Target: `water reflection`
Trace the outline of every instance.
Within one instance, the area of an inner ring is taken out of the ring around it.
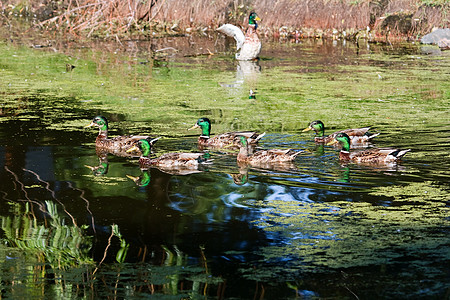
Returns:
[[[0,247],[5,295],[28,299],[29,294],[58,298],[102,297],[134,298],[151,296],[247,298],[290,298],[300,295],[323,297],[353,297],[345,287],[349,287],[361,298],[421,298],[445,295],[448,259],[448,157],[445,100],[446,83],[439,76],[449,62],[442,55],[439,59],[417,58],[417,50],[406,48],[360,47],[356,58],[354,45],[326,42],[302,41],[297,46],[277,44],[272,57],[246,69],[219,58],[167,57],[163,67],[153,64],[140,64],[149,48],[133,49],[135,60],[112,53],[88,53],[95,62],[77,63],[69,78],[62,75],[65,57],[55,64],[52,54],[49,60],[61,70],[48,69],[45,57],[32,56],[15,78],[10,58],[24,57],[24,52],[6,51],[0,71],[9,83],[2,91],[8,103],[1,108],[0,145],[0,202],[4,246]],[[172,138],[158,141],[158,151],[191,151],[197,148],[196,138],[185,137],[188,120],[212,114],[218,128],[253,128],[269,132],[259,143],[262,149],[281,148],[306,149],[289,168],[239,167],[233,154],[211,150],[214,161],[201,172],[163,172],[157,169],[140,170],[135,161],[119,156],[95,156],[92,140],[80,129],[86,118],[109,111],[118,121],[116,135],[134,129],[161,133]],[[394,166],[367,166],[340,163],[335,149],[314,143],[310,137],[295,133],[314,115],[345,129],[347,122],[375,123],[383,134],[374,140],[374,146],[412,148],[410,155]],[[247,99],[248,91],[258,88],[267,100],[259,105]],[[229,87],[222,88],[216,83],[232,76]],[[29,84],[40,69],[45,79]],[[70,49],[81,57],[87,50]],[[108,83],[99,92],[99,81]],[[18,284],[30,288],[19,291]],[[232,93],[239,93],[239,97],[228,97]],[[129,43],[141,48],[137,41]]]
[[[258,89],[258,82],[261,75],[261,67],[258,59],[255,61],[237,61],[235,80],[232,82],[220,83],[221,86],[227,88],[231,95],[242,95],[245,89],[250,92],[249,98],[253,100]]]

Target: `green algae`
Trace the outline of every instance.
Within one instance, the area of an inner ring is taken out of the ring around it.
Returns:
[[[266,131],[297,131],[313,119],[322,119],[329,128],[343,128],[354,126],[379,125],[389,130],[396,128],[414,129],[444,123],[449,109],[449,83],[445,79],[445,67],[436,68],[434,64],[442,60],[425,56],[407,55],[391,58],[389,65],[382,65],[386,60],[386,56],[379,54],[360,54],[353,63],[314,70],[290,66],[270,67],[252,77],[244,74],[243,82],[237,82],[236,72],[219,70],[213,66],[217,59],[194,59],[197,68],[191,68],[188,64],[180,62],[169,62],[169,67],[155,67],[152,63],[143,65],[121,53],[111,53],[101,54],[88,52],[77,58],[25,48],[9,48],[3,44],[2,49],[1,72],[4,79],[0,91],[7,101],[7,107],[18,106],[18,92],[22,97],[56,97],[62,100],[53,105],[61,106],[68,105],[78,109],[83,107],[111,114],[121,114],[125,120],[149,123],[156,134],[184,134],[185,124],[190,124],[198,117],[206,114],[217,122],[218,130],[235,129],[256,129]],[[258,101],[249,101],[247,96],[252,84],[258,89]],[[68,73],[64,65],[69,62],[77,67]],[[39,108],[46,113],[51,113],[45,107]]]
[[[301,272],[325,272],[365,266],[382,268],[400,261],[408,252],[413,258],[409,262],[425,272],[438,272],[429,260],[420,260],[424,255],[439,262],[448,260],[448,243],[445,235],[448,225],[448,168],[444,167],[450,157],[447,150],[450,88],[446,75],[448,71],[448,57],[397,55],[375,48],[351,57],[352,63],[322,64],[309,56],[309,45],[304,46],[305,57],[287,57],[282,63],[263,59],[258,63],[264,68],[255,74],[242,75],[238,70],[238,63],[221,57],[186,59],[178,57],[161,63],[156,61],[143,64],[124,53],[102,53],[88,50],[69,56],[0,44],[2,124],[20,125],[37,133],[45,132],[37,144],[42,145],[59,145],[54,152],[55,175],[60,182],[73,182],[80,189],[89,191],[89,197],[107,201],[109,210],[114,210],[121,196],[128,202],[120,205],[145,207],[151,193],[164,195],[151,198],[151,205],[163,210],[167,200],[181,210],[183,215],[204,223],[225,224],[230,217],[229,207],[246,207],[261,213],[247,222],[272,241],[257,248],[253,254],[260,257],[251,269],[246,265],[239,269],[250,280],[294,279]],[[162,139],[159,153],[195,147],[195,137],[184,138],[199,116],[213,119],[213,133],[244,129],[255,129],[268,132],[261,145],[302,147],[312,141],[312,135],[299,133],[311,120],[320,119],[326,124],[328,132],[349,127],[373,126],[375,132],[382,132],[375,143],[380,146],[395,146],[414,149],[405,156],[404,167],[397,170],[375,170],[352,165],[341,167],[333,150],[325,148],[320,153],[312,152],[299,157],[296,174],[250,170],[248,182],[238,186],[231,181],[230,174],[239,173],[233,158],[221,165],[221,156],[215,156],[213,165],[203,174],[168,177],[145,193],[125,176],[139,172],[136,160],[128,161],[110,156],[111,166],[106,176],[98,177],[78,170],[85,165],[98,165],[93,145],[98,130],[84,128],[96,114],[105,114],[110,120],[111,135],[149,133],[179,139]],[[305,199],[270,198],[272,188],[281,187],[287,195],[290,188],[317,190],[317,194]],[[138,220],[149,214],[146,209],[131,212],[127,217]],[[25,135],[6,140],[7,144],[22,142],[27,145],[31,140]],[[248,90],[257,87],[257,100],[248,100]],[[182,220],[178,234],[185,233],[187,220]],[[66,72],[65,63],[77,66],[71,72]],[[225,254],[245,254],[245,251],[230,251]],[[170,183],[170,192],[162,188]],[[282,45],[288,50],[295,46]]]
[[[259,202],[255,205],[266,208],[261,221],[254,221],[255,225],[272,234],[278,234],[289,237],[290,243],[283,246],[265,247],[261,254],[264,260],[270,262],[282,257],[292,259],[291,268],[319,272],[323,266],[339,269],[357,266],[386,264],[401,256],[403,251],[408,251],[412,256],[416,253],[427,253],[443,260],[450,253],[441,251],[449,240],[444,238],[434,229],[449,226],[447,218],[449,211],[445,201],[448,201],[448,193],[439,189],[433,192],[440,201],[427,200],[420,203],[410,203],[395,202],[390,206],[381,206],[368,203],[350,202],[312,203],[301,203],[289,201],[272,201],[268,203]]]

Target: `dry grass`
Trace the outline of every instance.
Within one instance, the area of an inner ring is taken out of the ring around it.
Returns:
[[[303,35],[314,35],[319,31],[357,32],[359,30],[365,30],[369,27],[382,35],[390,34],[407,36],[430,30],[434,26],[449,27],[450,2],[437,2],[432,6],[424,4],[423,0],[401,0],[397,1],[383,0],[238,0],[219,1],[197,0],[66,0],[58,2],[58,6],[49,11],[47,1],[9,0],[0,3],[0,11],[17,10],[21,13],[35,11],[43,20],[39,25],[66,31],[73,34],[90,36],[94,34],[103,36],[123,34],[138,30],[143,32],[150,28],[157,31],[169,31],[212,30],[220,24],[227,22],[244,25],[249,11],[256,11],[263,20],[260,29],[263,34],[276,36],[283,35],[290,35],[297,31],[303,30]]]

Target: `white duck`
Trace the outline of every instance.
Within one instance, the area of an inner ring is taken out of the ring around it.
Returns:
[[[254,11],[249,16],[249,25],[245,35],[240,28],[234,25],[230,24],[224,24],[216,30],[222,33],[235,39],[237,44],[237,50],[241,50],[236,54],[236,60],[252,60],[257,58],[260,52],[261,48],[261,42],[256,31],[258,26],[256,22],[261,20]]]

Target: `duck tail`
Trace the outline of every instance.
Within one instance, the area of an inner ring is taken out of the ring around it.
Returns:
[[[156,137],[158,138],[155,138],[151,139],[153,138],[148,138],[147,140],[150,145],[153,146],[155,142],[161,138],[162,137]]]
[[[295,158],[295,157],[301,153],[306,152],[303,150],[299,150],[301,151],[297,151],[292,154],[291,153],[291,157]]]
[[[376,133],[377,134],[368,135],[367,137],[368,142],[369,141],[378,136],[380,133]]]
[[[265,136],[266,132],[263,132],[263,133],[259,135],[255,138],[253,142],[255,142],[253,143],[259,142],[260,139],[264,136]]]
[[[404,156],[407,152],[411,151],[411,149],[409,149],[403,150],[399,149],[395,151],[390,154],[391,155],[395,157],[397,159],[399,159]]]

